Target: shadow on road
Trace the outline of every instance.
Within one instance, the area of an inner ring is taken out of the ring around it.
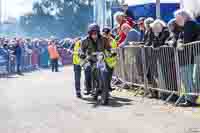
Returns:
[[[108,107],[117,107],[128,106],[132,105],[132,102],[133,100],[126,98],[115,97],[111,97],[109,100],[109,104],[105,106]],[[83,98],[83,100],[90,102],[87,104],[92,104],[94,108],[99,107],[97,106],[101,106],[100,103],[99,103],[95,101],[94,101],[92,97],[86,97],[88,98]]]
[[[1,76],[0,74],[0,78],[5,79],[11,79],[20,78],[17,76]]]
[[[9,76],[5,78],[11,79],[20,78],[17,76]]]

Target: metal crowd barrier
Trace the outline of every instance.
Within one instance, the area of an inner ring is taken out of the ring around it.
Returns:
[[[178,60],[179,66],[180,84],[181,86],[180,93],[182,93],[188,95],[199,96],[200,94],[200,42],[193,42],[195,43],[190,43],[185,45],[184,47],[180,47],[177,51]]]
[[[171,92],[176,93],[178,92],[177,85],[177,74],[175,60],[175,49],[171,47],[161,47],[157,49],[153,49],[152,47],[144,47],[143,50],[144,48],[145,61],[143,61],[144,66],[146,70],[145,72],[145,76],[147,81],[147,87],[153,89],[165,92]]]
[[[195,43],[185,44],[180,47],[176,48],[164,46],[157,48],[148,47],[136,44],[130,45],[124,48],[118,49],[118,64],[115,71],[115,76],[128,83],[139,86],[143,86],[146,91],[155,90],[164,93],[171,93],[167,100],[174,94],[180,95],[187,95],[200,96],[200,42],[193,42]]]

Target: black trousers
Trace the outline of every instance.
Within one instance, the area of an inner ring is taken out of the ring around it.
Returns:
[[[58,72],[58,59],[51,59],[51,62],[52,72]]]
[[[113,88],[111,86],[111,84],[112,78],[114,70],[114,68],[111,68],[107,66],[108,72],[108,77],[109,75],[108,81],[109,89]]]
[[[81,93],[81,66],[79,65],[74,65],[74,71],[75,85],[76,92],[77,94]]]
[[[21,73],[21,60],[19,59],[16,60],[17,68],[17,73]]]

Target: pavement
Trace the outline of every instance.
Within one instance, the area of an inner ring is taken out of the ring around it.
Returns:
[[[75,96],[73,74],[73,68],[69,66],[61,69],[60,73],[51,73],[50,70],[42,70],[30,73],[27,73],[23,76],[13,76],[6,79],[0,79],[0,133],[200,133],[200,108],[177,108],[170,104],[165,105],[163,101],[152,99],[148,99],[134,96],[130,93],[125,91],[119,92],[113,92],[110,104],[107,106],[95,106],[95,102],[89,97],[85,97],[82,99],[77,99]]]

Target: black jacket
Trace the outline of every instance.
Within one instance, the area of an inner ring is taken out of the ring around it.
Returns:
[[[165,45],[167,45],[165,43],[167,39],[168,39],[170,35],[169,31],[167,27],[163,28],[162,32],[158,35],[160,36],[155,36],[153,32],[152,31],[152,30],[148,33],[145,45],[148,46],[153,46],[155,48]]]
[[[172,31],[169,38],[168,37],[168,41],[172,41],[173,43],[169,45],[175,48],[177,47],[177,44],[178,40],[183,40],[183,28],[178,26],[175,26],[174,31]]]
[[[94,52],[103,52],[107,49],[108,51],[110,48],[110,44],[109,44],[110,42],[107,38],[100,35],[96,42],[95,42],[88,36],[84,39],[81,41],[81,50],[85,55],[89,55],[93,53]]]
[[[200,40],[200,24],[195,21],[187,21],[184,26],[184,43],[189,43]]]
[[[179,52],[179,64],[182,66],[189,65],[187,64],[192,64],[196,63],[194,61],[194,57],[200,54],[199,48],[199,44],[191,44],[193,45],[188,45],[184,46],[184,49],[180,51]],[[184,26],[184,31],[183,36],[184,44],[190,43],[196,41],[200,40],[200,26],[197,22],[193,21],[187,21]]]

